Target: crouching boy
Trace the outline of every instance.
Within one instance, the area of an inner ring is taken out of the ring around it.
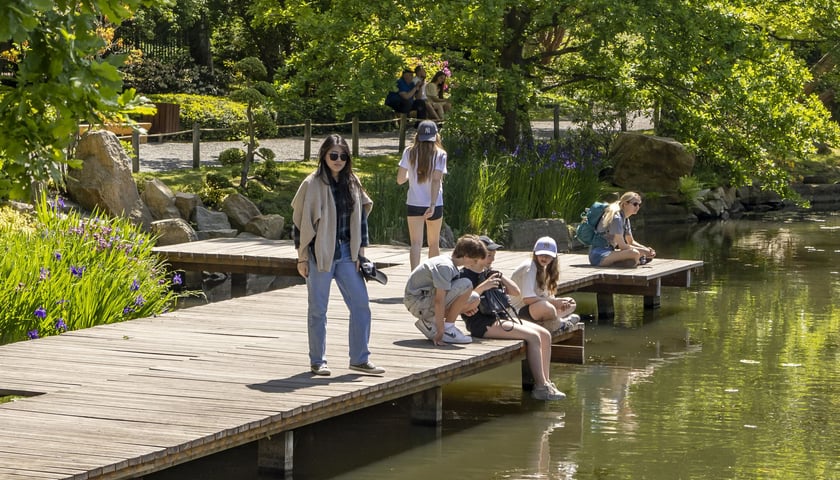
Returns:
[[[459,268],[463,266],[476,269],[487,255],[487,250],[483,242],[475,235],[464,235],[458,240],[450,257],[443,255],[431,258],[417,266],[411,273],[406,284],[404,299],[404,304],[412,315],[418,319],[415,323],[416,327],[431,341],[436,345],[447,343],[471,343],[472,339],[457,328],[454,323],[460,314],[475,311],[479,302],[479,295],[473,292],[472,282],[468,279],[459,277]]]

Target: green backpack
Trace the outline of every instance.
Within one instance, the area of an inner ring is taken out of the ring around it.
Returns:
[[[602,234],[597,231],[600,220],[609,204],[602,202],[594,202],[591,206],[585,209],[581,214],[581,221],[576,230],[576,236],[579,241],[585,245],[590,246],[599,239],[604,240]],[[606,242],[597,242],[601,244]]]

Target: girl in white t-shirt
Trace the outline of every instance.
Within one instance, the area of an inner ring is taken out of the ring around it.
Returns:
[[[554,239],[546,236],[538,239],[535,244],[531,258],[518,266],[510,277],[519,289],[519,295],[511,295],[511,303],[518,313],[519,318],[533,321],[542,325],[553,332],[559,329],[565,329],[579,321],[579,316],[573,314],[577,304],[572,297],[554,297],[559,277],[559,268],[557,258],[557,246]]]
[[[435,122],[424,120],[418,126],[413,145],[405,149],[399,164],[397,183],[402,184],[408,182],[407,207],[407,217],[410,240],[410,264],[412,271],[419,265],[425,227],[429,259],[440,255],[439,242],[442,223],[443,203],[442,180],[447,171],[447,152],[443,149]]]

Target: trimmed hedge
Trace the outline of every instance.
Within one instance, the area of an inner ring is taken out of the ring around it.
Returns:
[[[204,129],[215,129],[215,131],[202,131],[201,138],[205,140],[236,140],[243,137],[247,125],[245,104],[214,96],[189,94],[156,94],[149,96],[150,100],[157,103],[171,103],[180,105],[180,122],[182,130],[191,130],[196,122]],[[268,109],[260,108],[255,113],[257,132],[257,138],[273,138],[277,136],[277,126]],[[191,139],[191,134],[184,134],[180,137],[172,137],[184,140]]]

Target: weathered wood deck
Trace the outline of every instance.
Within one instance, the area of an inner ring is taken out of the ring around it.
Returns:
[[[388,269],[389,286],[369,283],[373,315],[370,359],[387,370],[384,376],[364,376],[348,369],[346,310],[335,287],[329,314],[328,353],[333,377],[315,377],[308,372],[305,286],[297,286],[171,312],[164,315],[66,333],[62,335],[0,346],[0,395],[20,395],[26,397],[0,405],[0,479],[107,479],[132,478],[257,440],[262,467],[290,469],[295,428],[393,399],[411,396],[416,407],[414,419],[433,423],[441,421],[442,384],[524,358],[524,346],[520,341],[477,340],[471,345],[433,347],[415,328],[400,299],[407,272],[405,249],[382,247],[368,252],[380,261],[390,258],[400,266]],[[573,343],[583,357],[583,331],[561,336]]]
[[[568,293],[576,291],[596,293],[599,317],[608,317],[614,315],[613,294],[642,295],[646,309],[659,307],[662,286],[690,287],[692,271],[701,267],[703,261],[656,258],[652,263],[631,269],[594,267],[589,265],[587,255],[577,254],[565,254],[560,256],[561,279],[558,288],[560,293]],[[173,267],[178,269],[296,276],[296,254],[291,240],[241,239],[215,239],[155,248]],[[367,256],[376,262],[380,268],[408,263],[406,247],[376,246],[367,249]],[[508,275],[522,261],[528,258],[529,252],[499,250],[493,267]],[[405,284],[403,277],[399,284]]]

